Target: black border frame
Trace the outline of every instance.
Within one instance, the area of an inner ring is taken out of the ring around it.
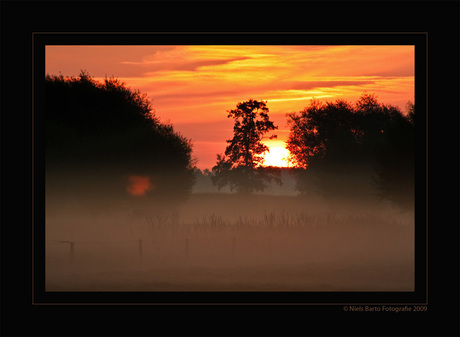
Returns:
[[[7,336],[61,336],[65,335],[132,336],[155,335],[255,335],[273,335],[369,336],[373,335],[422,336],[459,336],[459,310],[459,149],[459,77],[460,5],[458,1],[443,0],[377,1],[241,1],[121,1],[37,1],[5,0],[0,3],[1,9],[1,111],[2,203],[1,220],[1,315],[0,334]],[[31,281],[31,251],[32,155],[33,141],[31,137],[32,43],[34,32],[85,32],[89,31],[114,32],[187,32],[191,31],[214,32],[244,31],[265,32],[356,32],[366,34],[370,32],[422,32],[427,34],[429,58],[427,104],[429,111],[427,184],[428,188],[426,213],[430,227],[428,234],[428,310],[424,312],[399,313],[345,312],[342,306],[286,305],[223,305],[189,306],[173,305],[154,306],[148,305],[33,305]],[[255,19],[250,22],[239,16],[253,9]],[[445,197],[446,188],[450,195]]]

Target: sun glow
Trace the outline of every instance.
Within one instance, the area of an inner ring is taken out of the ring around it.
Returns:
[[[291,167],[292,165],[289,161],[290,152],[284,147],[278,146],[272,146],[274,147],[270,147],[269,151],[265,153],[264,157],[264,161],[263,165],[265,166],[286,167]]]
[[[232,127],[227,119],[227,111],[234,108],[236,103],[252,98],[267,101],[267,106],[270,110],[270,119],[281,128],[286,124],[286,113],[302,111],[313,97],[322,101],[333,101],[340,99],[355,102],[364,91],[377,94],[380,102],[403,107],[409,101],[414,102],[415,60],[415,45],[171,45],[135,45],[131,46],[111,45],[46,45],[45,73],[52,75],[77,76],[83,68],[98,81],[103,81],[104,77],[112,75],[124,82],[131,88],[147,94],[157,117],[164,121],[170,121],[177,131],[195,142],[194,150],[198,159],[197,167],[201,169],[212,168],[216,163],[216,153],[222,152],[226,139],[232,135]],[[275,150],[267,156],[267,162],[284,166],[288,165],[274,153],[284,150]],[[290,130],[277,130],[278,138],[286,140]],[[280,143],[270,143],[269,149],[275,146],[285,147]],[[130,188],[135,193],[142,194],[142,189]]]

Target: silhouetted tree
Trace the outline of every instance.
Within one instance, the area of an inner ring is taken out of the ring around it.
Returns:
[[[224,154],[217,154],[217,163],[212,169],[213,175],[212,179],[213,183],[220,189],[225,186],[229,185],[232,191],[235,189],[239,192],[244,193],[250,193],[254,191],[263,191],[266,187],[264,182],[268,182],[280,175],[274,170],[265,169],[259,165],[263,163],[263,158],[262,154],[269,149],[261,141],[266,133],[278,128],[269,119],[269,110],[264,101],[251,100],[237,104],[237,108],[228,112],[228,118],[233,118],[235,121],[233,130],[234,134],[233,139],[227,141],[228,145]],[[276,138],[276,135],[272,135],[270,139]]]
[[[288,150],[292,153],[296,167],[304,169],[297,171],[297,188],[303,193],[308,193],[307,186],[311,186],[311,180],[316,181],[320,191],[328,197],[367,197],[375,194],[375,187],[378,187],[380,197],[389,198],[390,181],[389,177],[384,178],[385,174],[396,177],[396,171],[384,168],[388,163],[390,150],[397,142],[394,133],[398,134],[400,141],[402,129],[396,126],[408,120],[396,107],[380,104],[374,94],[363,94],[354,106],[340,99],[333,103],[327,102],[323,104],[316,100],[312,100],[311,105],[299,113],[288,114],[288,121],[291,131],[287,144]],[[405,177],[407,191],[411,190],[408,178],[411,173],[403,169],[404,165],[410,165],[411,160],[409,155],[407,160],[403,160],[395,166],[407,173]],[[414,150],[415,142],[407,131],[405,140],[407,148],[406,154]]]
[[[131,175],[140,175],[149,176],[152,184],[149,195],[164,198],[186,196],[191,190],[194,178],[191,142],[175,131],[172,125],[160,123],[154,112],[146,95],[126,87],[125,83],[113,78],[105,78],[102,84],[97,82],[83,71],[78,78],[47,75],[45,79],[45,100],[46,158],[47,186],[69,186],[72,192],[83,191],[86,196],[103,194],[108,195],[116,193],[126,194],[127,177]]]
[[[322,104],[314,99],[308,108],[299,113],[288,114],[291,131],[287,143],[287,148],[293,156],[296,166],[306,169],[297,171],[297,187],[301,193],[308,193],[307,187],[311,186],[310,180],[316,181],[319,191],[329,198],[336,197],[347,197],[351,194],[350,185],[357,189],[356,177],[363,177],[356,174],[358,166],[362,164],[359,160],[360,149],[357,140],[357,133],[354,127],[355,117],[353,107],[345,101],[339,100]]]
[[[388,200],[399,207],[403,210],[411,210],[414,208],[415,196],[415,105],[409,102],[407,115],[393,113],[391,120],[384,133],[384,142],[382,142],[378,151],[376,151],[377,165],[376,183],[379,196],[383,199]]]

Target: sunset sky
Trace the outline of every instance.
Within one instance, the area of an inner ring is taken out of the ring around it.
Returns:
[[[197,166],[202,169],[214,166],[216,162],[216,155],[225,151],[227,139],[232,139],[233,121],[227,118],[227,110],[235,109],[237,103],[252,99],[267,101],[270,117],[279,128],[276,133],[279,139],[266,144],[273,148],[282,147],[289,134],[285,113],[298,112],[308,105],[311,97],[331,101],[341,98],[354,103],[364,91],[376,94],[380,102],[399,106],[403,111],[408,101],[415,103],[414,92],[414,46],[297,46],[281,45],[247,46],[170,45],[166,46],[46,46],[46,73],[52,75],[76,76],[84,69],[97,80],[113,76],[125,82],[128,87],[147,93],[157,116],[164,122],[171,122],[177,131],[193,141],[194,156],[198,159]]]

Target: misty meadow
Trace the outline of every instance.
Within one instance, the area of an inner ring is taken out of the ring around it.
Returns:
[[[45,80],[46,250],[46,291],[414,291],[414,192],[415,106],[409,103],[406,111],[378,102],[376,95],[364,93],[357,102],[312,100],[304,110],[285,115],[290,134],[285,144],[290,158],[280,158],[290,165],[266,166],[263,161],[270,150],[263,139],[276,139],[278,127],[270,118],[270,101],[249,99],[228,108],[227,117],[233,124],[233,138],[229,139],[224,153],[216,153],[216,165],[204,170],[197,168],[193,150],[193,141],[175,130],[174,121],[163,123],[156,115],[147,96],[112,77],[98,82],[82,71],[79,77],[47,76]]]

